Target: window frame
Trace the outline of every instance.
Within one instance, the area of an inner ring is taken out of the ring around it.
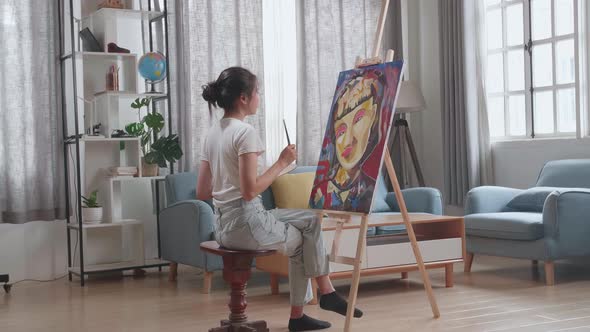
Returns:
[[[486,21],[488,12],[499,8],[501,12],[502,40],[502,48],[488,49],[486,44],[486,55],[502,54],[503,60],[503,92],[486,93],[486,101],[495,97],[503,97],[504,113],[504,136],[490,136],[491,141],[509,141],[542,138],[579,138],[588,134],[584,129],[590,127],[589,116],[582,114],[582,102],[590,92],[590,89],[581,96],[581,70],[585,70],[585,81],[590,80],[589,74],[581,62],[580,46],[585,42],[590,44],[590,40],[580,39],[580,30],[585,31],[587,22],[583,19],[584,27],[580,27],[579,20],[580,13],[586,13],[587,6],[583,6],[583,1],[573,0],[573,14],[574,18],[573,33],[559,36],[555,36],[555,0],[550,0],[551,16],[551,37],[532,41],[532,17],[531,2],[536,0],[499,0],[499,4],[485,5]],[[535,132],[534,95],[540,91],[551,91],[553,99],[553,133],[546,133],[540,134]],[[557,66],[556,59],[556,44],[564,40],[572,40],[574,44],[574,56],[575,74],[573,83],[557,84],[556,70]],[[540,87],[534,87],[533,66],[534,48],[543,45],[552,45],[552,85]],[[573,88],[575,95],[575,132],[559,132],[559,123],[557,103],[557,90]],[[523,44],[512,46],[507,46],[507,7],[522,4],[523,24]],[[508,76],[508,52],[523,49],[524,63],[524,90],[510,91]],[[525,135],[510,135],[510,120],[509,97],[524,94],[525,100]],[[590,18],[590,13],[585,15]],[[532,51],[528,50],[532,47]]]

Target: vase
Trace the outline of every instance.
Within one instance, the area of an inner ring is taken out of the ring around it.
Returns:
[[[142,177],[151,177],[158,176],[159,171],[159,167],[158,164],[152,164],[146,163],[143,157],[142,158]]]
[[[82,209],[82,219],[83,223],[92,224],[96,224],[102,222],[103,214],[103,207],[96,207],[92,208],[84,207]]]

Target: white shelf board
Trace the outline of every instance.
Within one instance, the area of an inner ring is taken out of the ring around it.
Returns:
[[[94,57],[99,57],[105,59],[122,59],[136,57],[137,55],[138,54],[130,53],[119,53],[97,52],[89,52],[83,51],[85,52],[75,52],[76,57],[81,57],[84,59],[90,59]]]
[[[165,179],[165,176],[142,177],[126,176],[117,176],[115,177],[108,177],[109,181],[114,182],[121,181],[119,182],[130,181],[146,181],[161,180]]]
[[[142,221],[134,219],[123,219],[105,223],[89,224],[83,224],[82,227],[84,229],[100,228],[115,227],[121,227],[127,225],[138,225],[142,224]],[[79,229],[79,224],[77,223],[71,223],[67,226],[72,229]]]
[[[135,261],[127,261],[115,263],[107,264],[87,265],[85,268],[85,272],[97,272],[114,270],[125,269],[141,268],[144,266],[156,266],[168,264],[170,262],[156,258],[153,259],[146,259],[144,264],[139,264]],[[79,275],[80,273],[80,267],[72,267],[68,270]]]
[[[81,141],[86,142],[106,142],[113,143],[111,142],[130,141],[135,141],[139,142],[140,141],[140,137],[122,137],[108,138],[104,137],[96,138],[92,138],[85,136],[81,139]]]
[[[159,11],[136,10],[128,9],[106,8],[101,8],[94,12],[88,16],[84,17],[83,20],[104,16],[131,18],[144,19],[152,19],[162,15],[164,13]]]
[[[138,93],[126,91],[103,91],[94,94],[95,98],[105,96],[126,97],[152,97],[159,98],[166,97],[166,93]]]

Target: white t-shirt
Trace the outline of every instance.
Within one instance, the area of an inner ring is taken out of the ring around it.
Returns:
[[[208,161],[212,174],[212,190],[213,202],[216,207],[222,207],[223,205],[241,198],[239,168],[239,156],[245,153],[250,153],[254,152],[258,153],[258,175],[262,172],[264,165],[261,155],[264,151],[263,145],[255,129],[249,124],[240,120],[232,118],[222,118],[219,122],[213,125],[209,130],[201,150],[201,160]]]

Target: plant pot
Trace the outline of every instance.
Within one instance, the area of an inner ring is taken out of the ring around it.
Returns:
[[[83,223],[96,224],[101,222],[103,217],[103,207],[97,207],[91,208],[83,207],[82,210],[82,219]]]
[[[142,177],[151,177],[158,176],[159,171],[159,167],[158,164],[149,164],[145,162],[143,156],[142,158]]]

